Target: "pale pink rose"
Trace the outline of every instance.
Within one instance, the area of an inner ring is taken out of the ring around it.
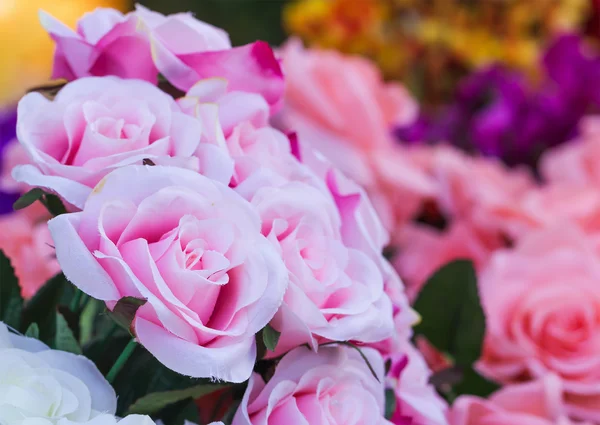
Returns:
[[[407,224],[400,232],[398,238],[399,242],[398,251],[394,260],[394,266],[407,285],[407,294],[411,300],[415,300],[423,286],[436,270],[453,260],[466,259],[473,261],[476,270],[480,269],[487,261],[494,250],[501,247],[496,241],[480,234],[467,223],[459,220],[452,222],[446,230],[439,230],[425,225],[413,224]]]
[[[21,292],[24,298],[31,298],[45,282],[59,272],[60,268],[56,260],[51,237],[45,220],[31,214],[29,210],[21,211],[0,217],[0,248],[10,260],[21,288]]]
[[[271,320],[281,304],[288,280],[285,265],[271,243],[261,235],[260,218],[250,204],[228,187],[192,171],[176,167],[132,165],[115,170],[105,177],[91,193],[82,212],[60,215],[49,222],[59,264],[68,279],[90,296],[105,301],[110,309],[121,297],[131,296],[147,299],[147,303],[138,310],[132,328],[138,341],[166,366],[179,373],[195,377],[212,377],[232,382],[242,382],[250,376],[256,357],[255,335]]]
[[[90,77],[80,79],[66,85],[52,102],[38,93],[30,93],[19,102],[17,130],[18,138],[27,151],[33,165],[18,166],[12,173],[15,180],[34,186],[40,186],[55,192],[75,208],[81,208],[92,189],[105,175],[113,169],[136,163],[141,164],[146,157],[157,163],[165,163],[198,169],[198,160],[194,156],[200,142],[202,127],[199,121],[183,113],[172,98],[149,83],[139,80],[124,80],[114,77]],[[204,170],[199,170],[217,178]]]
[[[411,161],[409,150],[397,145],[390,133],[394,126],[412,121],[417,113],[416,103],[404,88],[394,83],[386,84],[374,64],[363,58],[348,56],[332,51],[304,49],[298,40],[290,40],[281,51],[286,72],[286,85],[285,108],[277,118],[280,126],[297,132],[302,141],[322,153],[338,168],[365,188],[369,194],[387,229],[391,231],[408,219],[416,211],[421,199],[434,196],[436,190],[433,180]]]
[[[305,49],[299,40],[293,38],[281,50],[286,77],[286,107],[307,118],[311,121],[343,138],[346,144],[362,149],[373,149],[390,146],[392,142],[390,131],[394,125],[410,123],[416,116],[417,106],[415,102],[403,87],[395,83],[385,83],[376,66],[366,59],[356,56],[348,56],[332,50]]]
[[[519,238],[531,231],[536,229],[555,226],[562,223],[576,223],[589,235],[600,237],[600,192],[596,186],[567,183],[555,182],[530,191],[515,208],[515,213],[507,222],[507,231],[513,238]]]
[[[246,199],[251,200],[261,188],[281,187],[291,182],[303,182],[319,189],[325,193],[328,193],[324,184],[310,168],[300,163],[293,153],[288,136],[271,127],[256,127],[249,122],[243,122],[235,128],[227,139],[227,145],[229,152],[235,163],[233,175],[230,185]]]
[[[148,34],[153,61],[160,72],[169,82],[182,91],[187,91],[201,79],[220,77],[228,79],[231,89],[261,94],[272,107],[278,105],[283,97],[284,83],[281,67],[270,46],[265,42],[260,41],[240,47],[232,48],[227,33],[220,29],[195,19],[192,15],[183,13],[166,16],[137,5],[134,15],[142,20],[144,29]]]
[[[279,363],[272,378],[266,384],[259,374],[254,373],[251,378],[241,404],[233,420],[233,425],[372,425],[392,425],[384,417],[384,395],[383,376],[384,370],[382,358],[375,350],[368,348],[362,349],[378,377],[379,382],[371,373],[364,359],[353,348],[338,346],[324,346],[316,353],[304,347],[299,347],[285,355]]]
[[[471,396],[461,396],[454,403],[449,416],[450,425],[567,425],[571,423],[566,416],[566,413],[562,399],[562,390],[560,380],[550,375],[541,380],[525,383],[509,385],[493,394],[487,399]]]
[[[190,88],[184,97],[178,99],[179,106],[187,113],[200,118],[204,121],[209,121],[204,117],[212,117],[216,109],[218,117],[217,121],[220,125],[222,136],[218,128],[214,130],[214,138],[229,137],[235,128],[242,123],[249,123],[258,128],[267,126],[269,122],[269,105],[263,97],[255,93],[232,90],[228,81],[224,78],[216,77],[199,81]]]
[[[440,210],[448,216],[461,218],[469,223],[480,232],[490,233],[490,237],[497,236],[505,231],[506,222],[515,214],[515,209],[523,197],[529,193],[535,186],[531,173],[525,169],[509,169],[498,161],[488,158],[471,157],[449,146],[434,147],[429,160],[429,171],[434,177],[439,187],[437,201]]]
[[[76,32],[45,12],[40,11],[40,22],[56,43],[54,59],[53,78],[64,78],[70,80],[84,77],[113,75],[125,78],[136,78],[156,83],[158,72],[152,61],[150,46],[147,36],[140,31],[140,23],[138,17],[132,14],[124,15],[117,10],[105,8],[99,8],[94,11],[85,14],[78,22]]]
[[[580,124],[580,133],[579,139],[546,151],[540,160],[540,170],[542,175],[548,182],[555,183],[569,183],[579,185],[589,185],[597,187],[600,183],[600,170],[597,165],[600,160],[600,116],[591,116],[582,120]]]
[[[420,353],[409,342],[405,342],[397,352],[388,357],[391,362],[391,366],[386,379],[389,387],[393,389],[397,399],[396,406],[391,422],[397,425],[447,425],[446,413],[448,406],[437,393],[433,385],[429,384],[431,373]]]
[[[297,346],[307,343],[316,350],[318,343],[330,341],[376,342],[388,337],[392,331],[392,312],[390,300],[385,293],[383,277],[375,262],[371,260],[365,252],[346,246],[341,238],[341,220],[333,200],[314,187],[301,182],[291,182],[281,187],[264,187],[254,195],[252,202],[261,217],[263,234],[276,246],[288,269],[290,280],[283,304],[271,323],[281,334],[276,353],[282,353]]]
[[[600,421],[600,325],[600,259],[595,244],[575,225],[562,224],[528,234],[521,239],[513,250],[496,252],[480,276],[480,292],[486,317],[487,331],[482,359],[479,366],[483,373],[501,382],[512,382],[539,378],[553,372],[562,380],[569,415],[583,420]]]

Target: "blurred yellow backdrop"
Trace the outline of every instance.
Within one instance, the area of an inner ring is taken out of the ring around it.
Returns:
[[[131,2],[124,0],[0,0],[0,106],[16,101],[29,86],[41,83],[48,79],[51,71],[53,48],[52,42],[38,22],[38,10],[43,9],[67,24],[74,27],[77,20],[84,12],[92,10],[99,6],[110,7],[126,10]]]

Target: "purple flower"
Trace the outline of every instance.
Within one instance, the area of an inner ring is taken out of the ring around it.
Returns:
[[[6,110],[0,110],[0,173],[3,172],[2,168],[2,162],[1,160],[5,149],[9,142],[16,137],[16,122],[17,118],[16,109],[8,109]],[[8,193],[0,191],[0,215],[9,213],[13,211],[12,206],[14,202],[18,199],[19,194],[12,193]]]
[[[600,90],[595,83],[600,77],[600,57],[588,54],[580,37],[573,35],[564,35],[556,40],[546,52],[542,60],[542,66],[546,76],[536,88],[528,86],[524,76],[499,65],[494,65],[476,72],[461,82],[451,103],[441,109],[440,113],[430,116],[422,116],[409,127],[397,129],[396,133],[399,139],[408,143],[434,143],[447,141],[468,151],[501,158],[510,165],[524,163],[534,166],[539,156],[544,149],[566,142],[574,137],[581,117],[600,107]]]

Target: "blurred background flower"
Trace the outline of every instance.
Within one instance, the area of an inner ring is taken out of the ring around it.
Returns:
[[[43,9],[70,25],[74,25],[78,18],[85,12],[100,6],[117,8],[123,10],[127,9],[129,5],[127,0],[1,0],[0,5],[0,50],[2,57],[0,63],[0,105],[7,105],[19,99],[28,87],[45,82],[48,78],[50,72],[52,60],[52,45],[51,40],[38,22],[38,10]]]

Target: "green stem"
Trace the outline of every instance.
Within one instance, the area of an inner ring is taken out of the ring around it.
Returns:
[[[77,289],[76,290],[74,296],[72,299],[69,307],[72,312],[78,312],[80,303],[83,292]]]
[[[127,361],[135,349],[136,347],[136,342],[133,338],[127,345],[122,352],[106,376],[107,381],[112,384],[116,377]]]

